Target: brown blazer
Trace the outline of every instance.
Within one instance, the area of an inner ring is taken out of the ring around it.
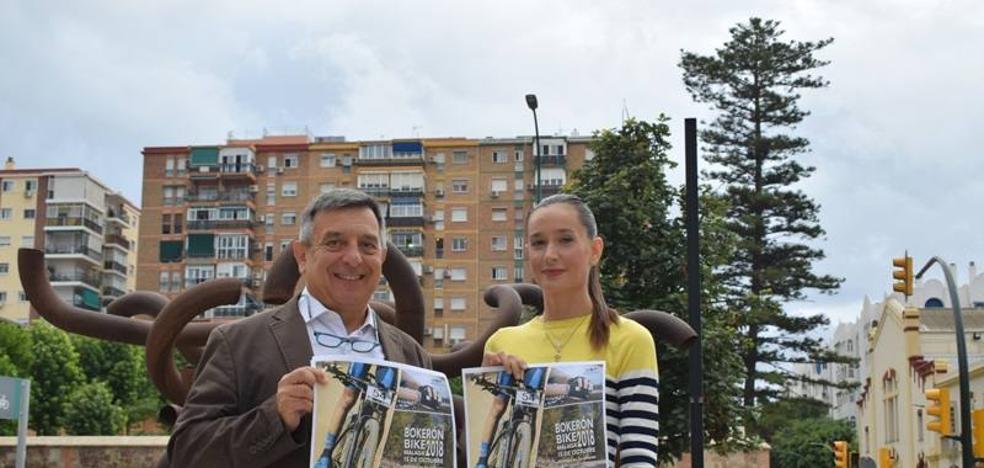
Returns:
[[[168,457],[173,467],[293,467],[310,466],[311,415],[305,416],[293,434],[286,431],[276,409],[276,388],[281,377],[292,370],[309,365],[313,355],[306,326],[299,312],[296,297],[281,306],[217,328],[210,334],[205,351],[197,368],[194,382],[178,419],[168,446]],[[387,360],[427,368],[431,367],[430,358],[410,336],[376,317],[382,350]]]

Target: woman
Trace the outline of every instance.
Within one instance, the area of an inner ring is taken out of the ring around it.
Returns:
[[[605,245],[598,235],[594,215],[582,200],[570,194],[559,194],[546,198],[537,204],[527,218],[526,235],[527,269],[542,289],[544,306],[542,315],[522,325],[500,329],[486,342],[484,366],[501,365],[519,379],[528,363],[604,360],[606,364],[606,415],[609,461],[623,466],[655,466],[658,430],[658,371],[654,341],[648,330],[630,319],[622,318],[612,309],[608,308],[601,290],[598,265]],[[481,453],[480,463],[485,461],[487,453]],[[487,442],[481,446],[487,452]]]

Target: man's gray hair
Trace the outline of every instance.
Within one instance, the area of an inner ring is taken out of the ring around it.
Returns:
[[[386,247],[386,233],[385,220],[382,214],[380,205],[370,196],[364,192],[357,190],[345,188],[335,188],[322,193],[308,204],[302,213],[299,239],[303,245],[311,245],[313,233],[313,220],[318,213],[342,209],[363,207],[371,209],[379,225],[379,240],[381,247]]]

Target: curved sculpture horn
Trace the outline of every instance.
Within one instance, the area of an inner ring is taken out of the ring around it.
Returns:
[[[277,305],[285,303],[293,297],[295,288],[300,277],[300,273],[293,252],[293,243],[298,241],[295,240],[276,257],[268,272],[262,288],[262,299],[265,304]]]
[[[450,377],[460,376],[462,368],[481,366],[486,341],[494,332],[503,327],[515,325],[518,323],[522,309],[522,305],[520,297],[516,290],[508,285],[495,285],[486,289],[483,295],[485,302],[492,307],[498,308],[498,312],[492,322],[476,340],[466,345],[461,349],[445,354],[432,355],[433,369]]]
[[[154,322],[146,342],[146,352],[148,371],[150,378],[168,400],[178,405],[183,405],[192,382],[190,373],[181,375],[173,362],[173,347],[185,324],[204,311],[218,306],[235,304],[239,301],[242,291],[242,282],[234,278],[224,278],[204,282],[189,289],[167,304]]]
[[[636,321],[648,329],[657,341],[666,342],[681,350],[686,350],[697,340],[697,334],[689,324],[674,315],[661,311],[644,309],[626,313],[622,315]]]
[[[56,294],[49,281],[47,272],[45,268],[44,253],[37,249],[20,248],[18,252],[18,266],[21,283],[32,306],[43,318],[55,326],[66,331],[95,338],[130,344],[143,345],[150,331],[151,321],[135,320],[116,315],[105,314],[77,308],[67,304]],[[216,325],[212,324],[196,324],[190,327],[179,337],[178,344],[204,345],[207,340],[208,334]]]
[[[169,302],[168,298],[156,292],[144,291],[135,291],[118,298],[107,305],[107,313],[124,317],[148,316],[154,319]],[[191,344],[183,343],[176,346],[180,352],[193,366],[197,364],[204,350],[203,346],[198,346]]]

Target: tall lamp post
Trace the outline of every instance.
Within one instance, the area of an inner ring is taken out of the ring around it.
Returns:
[[[535,94],[527,94],[525,98],[527,105],[533,114],[535,129],[535,145],[534,154],[536,166],[536,182],[535,203],[539,203],[542,198],[541,177],[542,158],[539,154],[541,150],[536,111],[538,104],[537,98]]]
[[[966,342],[958,293],[953,274],[948,264],[939,257],[934,256],[915,276],[918,280],[935,262],[942,267],[949,292],[954,319],[958,357],[958,370],[960,394],[960,437],[963,467],[971,467],[975,466],[972,441],[970,395],[968,365]]]

